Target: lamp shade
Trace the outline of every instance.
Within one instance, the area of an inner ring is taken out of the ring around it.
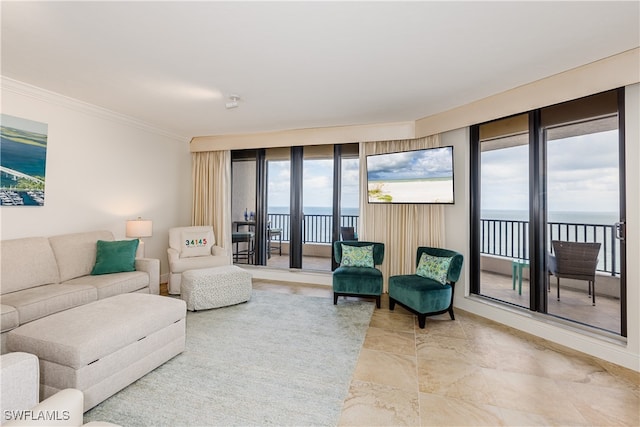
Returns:
[[[135,220],[128,220],[126,223],[126,236],[138,238],[143,237],[152,237],[152,220],[144,220],[141,218],[139,218]]]

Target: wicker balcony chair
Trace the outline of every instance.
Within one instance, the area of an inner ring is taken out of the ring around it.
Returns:
[[[579,280],[583,280],[588,282],[588,295],[592,297],[592,305],[595,305],[595,281],[596,269],[598,262],[598,256],[601,244],[597,243],[574,242],[562,241],[552,241],[553,254],[550,254],[548,260],[548,273],[556,277],[557,287],[557,300],[560,301],[560,289],[559,284],[560,278],[565,278]]]

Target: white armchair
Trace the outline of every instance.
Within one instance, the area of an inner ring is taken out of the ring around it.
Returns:
[[[169,243],[168,254],[169,268],[168,291],[171,294],[180,294],[181,276],[183,272],[188,270],[208,268],[227,265],[231,265],[231,256],[229,252],[223,248],[216,245],[215,235],[211,226],[192,226],[190,227],[177,227],[169,229]]]
[[[70,388],[62,390],[39,403],[39,362],[37,356],[22,352],[15,352],[0,355],[0,385],[1,393],[0,406],[1,416],[0,425],[5,426],[83,426],[83,403],[84,397],[82,391]],[[115,424],[100,422],[93,422],[85,425],[96,426],[115,426]]]

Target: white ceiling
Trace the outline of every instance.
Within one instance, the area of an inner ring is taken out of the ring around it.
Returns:
[[[184,137],[358,124],[384,123],[417,119],[640,46],[640,1],[536,2],[241,2],[54,2],[2,1],[2,75],[120,113]],[[225,109],[230,93],[241,96],[239,109]]]

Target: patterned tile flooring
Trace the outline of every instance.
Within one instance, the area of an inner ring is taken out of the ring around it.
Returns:
[[[394,312],[388,311],[388,300],[384,294],[382,309],[375,309],[343,408],[339,425],[344,426],[529,426],[569,425],[574,426],[640,426],[640,374],[635,372],[539,339],[460,310],[456,310],[456,321],[450,321],[447,315],[430,317],[424,330],[419,329],[415,317],[398,306]],[[273,291],[326,297],[331,304],[331,289],[325,286],[273,282],[254,280],[254,288]]]

